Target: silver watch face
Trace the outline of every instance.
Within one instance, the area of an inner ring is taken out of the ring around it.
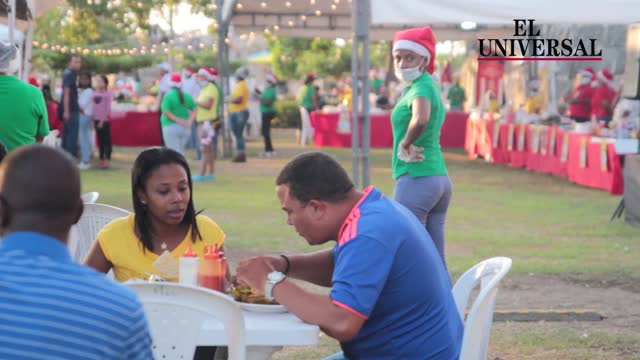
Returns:
[[[271,282],[276,283],[283,280],[285,277],[285,275],[280,272],[275,272],[275,271],[268,274],[268,281]]]

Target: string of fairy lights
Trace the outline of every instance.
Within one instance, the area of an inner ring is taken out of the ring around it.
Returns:
[[[209,41],[202,41],[194,40],[195,36],[192,34],[180,36],[171,40],[153,44],[130,47],[114,46],[114,44],[97,44],[81,46],[58,44],[46,42],[33,41],[33,47],[42,51],[47,51],[65,54],[94,55],[113,56],[130,55],[134,56],[141,55],[166,55],[173,49],[182,49],[190,51],[195,51],[212,46]],[[300,22],[306,22],[308,18],[314,16],[319,17],[323,15],[322,10],[312,8],[305,14],[294,17],[290,17],[286,22],[286,26],[291,28],[295,26]],[[262,32],[268,35],[277,33],[282,27],[278,24],[266,26]],[[251,40],[257,35],[254,31],[238,35],[239,40]],[[332,0],[330,7],[331,11],[337,11],[339,5],[341,1],[351,3],[353,0]],[[270,7],[267,1],[263,1],[259,4],[261,8],[266,10]],[[236,9],[240,11],[245,7],[241,1],[236,4]],[[309,0],[309,4],[313,7],[318,5],[318,0]],[[285,7],[291,8],[294,4],[290,1],[285,1]],[[230,44],[232,39],[226,38],[225,43]],[[212,7],[215,11],[218,7],[213,3]],[[214,21],[213,26],[218,26]]]

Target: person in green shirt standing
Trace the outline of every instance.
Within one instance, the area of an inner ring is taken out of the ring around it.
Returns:
[[[434,242],[446,269],[446,262],[444,252],[444,232],[446,216],[452,193],[452,185],[448,175],[440,145],[441,127],[444,121],[446,111],[437,85],[431,75],[435,69],[435,57],[436,39],[430,27],[403,30],[395,34],[393,49],[393,55],[396,77],[408,84],[403,96],[396,105],[391,116],[394,141],[392,164],[392,175],[395,180],[394,199],[412,211],[426,228]]]
[[[273,74],[267,74],[266,78],[267,86],[260,96],[260,109],[262,116],[262,133],[264,140],[264,157],[270,158],[274,156],[274,150],[271,137],[271,122],[276,116],[275,103],[277,99],[276,87],[278,80]]]
[[[450,110],[457,111],[464,111],[464,103],[466,100],[466,94],[464,88],[461,87],[459,83],[459,78],[456,78],[453,86],[449,90],[447,96],[449,100],[450,104]]]
[[[298,94],[299,106],[305,108],[310,115],[315,110],[319,109],[316,93],[313,83],[316,78],[316,74],[312,72],[307,75],[304,82],[304,86],[300,90]],[[296,134],[296,143],[300,145],[300,141],[302,126],[302,117],[301,117]]]
[[[9,153],[20,146],[40,142],[49,132],[48,114],[42,92],[36,87],[22,81],[14,75],[18,70],[21,58],[18,48],[13,44],[0,41],[0,110],[0,142],[4,143]]]
[[[373,70],[370,70],[370,82],[371,90],[376,96],[380,96],[381,95],[381,91],[384,84],[384,81],[377,76],[377,73],[375,69],[371,69]]]
[[[184,155],[184,149],[190,133],[192,124],[195,120],[196,114],[196,105],[194,99],[188,94],[184,93],[181,89],[182,78],[180,73],[172,73],[169,78],[169,83],[170,89],[162,99],[161,109],[162,113],[161,118],[162,132],[166,148],[170,148]]]

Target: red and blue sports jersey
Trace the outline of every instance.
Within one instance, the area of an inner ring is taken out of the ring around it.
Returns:
[[[424,227],[408,209],[383,195],[379,190],[369,187],[360,201],[354,208],[341,229],[338,244],[333,248],[334,264],[331,295],[333,303],[366,320],[356,337],[341,345],[346,357],[351,360],[364,359],[458,359],[463,335],[463,326],[451,292],[450,280],[431,238]]]

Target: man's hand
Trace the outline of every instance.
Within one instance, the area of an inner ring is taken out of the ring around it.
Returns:
[[[284,265],[280,263],[285,259],[272,257],[263,256],[261,257],[256,257],[241,261],[238,267],[236,277],[238,281],[249,286],[260,293],[264,293],[265,284],[269,273],[275,271],[284,271]]]
[[[63,121],[65,122],[69,122],[70,118],[70,114],[68,110],[65,110],[63,114]]]

